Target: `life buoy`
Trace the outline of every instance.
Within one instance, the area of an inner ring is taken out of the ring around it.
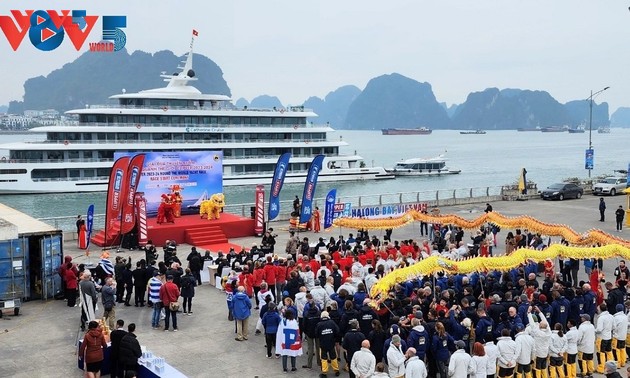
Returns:
[[[69,141],[68,140],[64,140],[63,144],[66,145],[70,144],[69,143]]]
[[[167,110],[168,112],[168,107],[166,106],[165,106],[161,109],[166,112]]]
[[[295,124],[293,128],[295,129],[293,130],[295,130],[299,129],[298,128],[297,124],[296,126]]]
[[[310,140],[305,140],[305,144],[311,143],[310,142]]]
[[[2,157],[1,159],[2,161],[6,161],[6,157]]]
[[[140,129],[142,126],[139,124],[137,124],[136,127],[138,129]]]

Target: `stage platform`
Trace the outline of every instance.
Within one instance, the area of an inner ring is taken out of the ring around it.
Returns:
[[[242,246],[229,243],[229,238],[239,238],[243,237],[254,236],[254,219],[248,218],[226,213],[222,213],[220,219],[210,220],[202,218],[198,215],[186,215],[175,219],[175,223],[167,223],[157,224],[157,218],[151,218],[147,219],[148,234],[148,239],[152,241],[154,245],[160,246],[164,244],[166,240],[175,240],[178,244],[183,243],[195,246],[199,249],[215,252],[219,250],[226,252],[230,247],[234,247],[239,252]],[[92,238],[93,243],[102,247],[104,239],[103,230]],[[248,248],[251,246],[244,246]]]

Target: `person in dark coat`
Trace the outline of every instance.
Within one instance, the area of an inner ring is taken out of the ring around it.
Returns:
[[[190,253],[187,258],[189,264],[189,268],[191,271],[197,282],[197,285],[201,286],[202,284],[201,277],[200,273],[203,268],[203,259],[199,252],[196,249],[196,247],[192,247]]]
[[[330,314],[326,311],[321,312],[321,319],[316,328],[317,335],[320,347],[319,353],[321,360],[322,375],[328,374],[329,364],[331,364],[336,376],[339,375],[339,371],[338,358],[335,347],[337,338],[339,334],[339,328],[335,322],[330,319]]]
[[[317,364],[321,365],[319,354],[319,341],[317,337],[317,325],[321,319],[321,313],[317,305],[310,305],[309,307],[309,303],[305,306],[303,318],[304,320],[304,333],[307,338],[307,364],[301,367],[310,369],[312,366],[313,356],[317,354]]]
[[[119,364],[120,346],[122,339],[128,333],[124,329],[124,320],[118,319],[116,323],[116,329],[110,332],[110,338],[111,345],[110,360],[110,373],[112,378],[124,378],[124,367],[120,364]]]
[[[192,273],[191,269],[187,268],[184,276],[182,276],[180,280],[181,284],[181,296],[183,299],[183,303],[182,308],[184,314],[192,315],[191,307],[192,305],[192,300],[195,294],[196,278]]]
[[[144,307],[145,301],[145,294],[147,286],[148,281],[146,275],[146,269],[144,265],[144,260],[137,262],[136,268],[132,273],[135,292],[134,301],[135,307]]]
[[[133,273],[131,270],[131,263],[127,263],[124,268],[122,275],[122,281],[123,281],[126,293],[125,292],[124,306],[132,306],[129,304],[132,295],[134,286],[133,279]]]
[[[359,331],[359,322],[355,319],[349,320],[349,329],[347,333],[343,336],[343,341],[342,346],[345,351],[345,356],[346,362],[349,368],[353,355],[361,349],[361,344],[366,338],[364,334]],[[348,369],[351,378],[355,378],[355,374],[353,373],[351,369]]]
[[[600,218],[600,222],[604,222],[605,220],[605,216],[606,204],[604,200],[604,198],[600,198],[599,206]]]
[[[128,332],[122,339],[120,343],[119,358],[119,366],[122,365],[125,371],[138,371],[138,364],[137,360],[142,356],[141,348],[139,343],[134,332],[135,332],[136,327],[135,323],[130,323],[128,326]]]

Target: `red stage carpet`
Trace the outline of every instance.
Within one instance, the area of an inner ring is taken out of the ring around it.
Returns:
[[[220,220],[213,220],[201,219],[199,215],[186,215],[175,219],[175,223],[168,223],[156,224],[156,218],[149,218],[147,221],[148,233],[148,239],[152,241],[155,245],[160,246],[164,244],[166,240],[174,240],[178,243],[184,243],[192,245],[202,249],[207,249],[213,252],[220,250],[226,252],[233,246],[238,252],[241,246],[235,245],[229,243],[229,238],[234,238],[251,236],[255,235],[254,230],[254,220],[222,212]],[[102,246],[102,231],[92,238],[92,242],[97,245]]]

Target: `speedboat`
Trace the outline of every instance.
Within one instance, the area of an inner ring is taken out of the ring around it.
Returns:
[[[386,169],[387,172],[397,176],[435,176],[451,174],[458,174],[462,171],[451,169],[446,166],[446,158],[442,153],[436,157],[430,158],[414,158],[400,161],[392,169]]]

